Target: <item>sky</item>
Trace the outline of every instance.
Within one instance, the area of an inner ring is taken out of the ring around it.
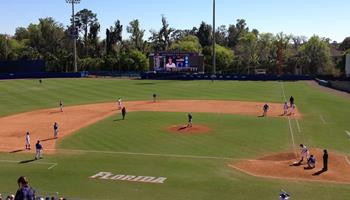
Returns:
[[[250,29],[256,28],[261,32],[267,32],[276,33],[283,32],[287,34],[300,35],[310,37],[315,34],[324,37],[340,42],[346,37],[350,36],[350,0],[216,0],[216,26],[235,24],[237,19],[245,19]],[[85,8],[97,13],[97,17],[101,25],[100,37],[104,38],[105,29],[113,25],[118,18],[124,26],[134,19],[140,19],[141,27],[146,30],[144,39],[148,39],[150,29],[158,30],[161,26],[161,15],[164,14],[167,18],[171,27],[178,29],[190,29],[195,26],[198,27],[202,21],[212,24],[212,0],[81,0],[81,3],[75,6],[77,11]],[[31,23],[38,23],[38,18],[52,17],[57,21],[66,26],[70,23],[71,7],[65,0],[0,0],[0,33],[13,35],[17,26],[27,27]],[[125,29],[122,37],[129,37]]]

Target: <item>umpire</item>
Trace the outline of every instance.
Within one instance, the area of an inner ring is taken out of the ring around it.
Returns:
[[[326,149],[324,150],[323,161],[323,167],[322,171],[327,171],[328,169],[328,153]]]
[[[122,109],[122,118],[124,121],[126,114],[126,108],[124,106]]]

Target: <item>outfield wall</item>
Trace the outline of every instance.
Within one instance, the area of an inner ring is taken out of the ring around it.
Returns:
[[[59,73],[41,72],[35,72],[33,73],[0,73],[0,80],[3,79],[21,79],[40,78],[77,78],[84,77],[87,75],[86,72],[68,73]]]
[[[236,74],[220,75],[216,75],[214,76],[210,74],[195,74],[173,73],[158,73],[150,72],[148,73],[142,73],[141,75],[141,79],[162,80],[229,80],[250,81],[273,81],[284,80],[288,81],[307,80],[311,80],[314,78],[312,77],[307,75],[303,76],[289,75],[284,75],[280,76],[276,75],[244,75]]]

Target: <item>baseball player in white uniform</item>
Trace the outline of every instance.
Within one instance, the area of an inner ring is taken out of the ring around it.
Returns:
[[[120,111],[122,108],[122,99],[120,98],[118,98],[117,102],[117,106]]]
[[[308,160],[310,152],[309,151],[306,145],[300,144],[301,149],[302,147],[301,154],[301,161],[300,159],[299,163],[302,163],[305,157],[306,160]]]
[[[31,149],[30,144],[30,134],[31,133],[27,132],[25,138],[25,148],[26,150],[30,150]]]

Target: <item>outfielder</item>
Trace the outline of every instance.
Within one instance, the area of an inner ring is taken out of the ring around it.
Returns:
[[[42,152],[43,148],[41,144],[40,143],[39,139],[36,144],[36,154],[35,159],[37,160],[38,159],[42,159]]]
[[[63,112],[63,103],[60,99],[59,105],[60,109],[60,112]]]
[[[58,134],[59,130],[58,131],[59,127],[57,122],[55,122],[53,126],[54,132],[54,138],[58,138]]]
[[[25,148],[26,150],[30,150],[31,149],[30,144],[30,134],[31,133],[27,132],[25,138]]]

